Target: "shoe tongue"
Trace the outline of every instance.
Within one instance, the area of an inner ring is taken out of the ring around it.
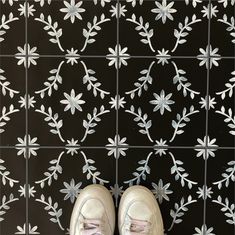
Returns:
[[[103,217],[105,213],[105,209],[103,205],[99,200],[95,199],[88,199],[84,204],[81,210],[81,214],[87,219],[91,219],[102,220]]]
[[[146,221],[150,222],[153,213],[150,209],[145,203],[141,202],[136,202],[132,204],[129,209],[128,212],[129,217],[133,219],[134,220],[139,220]]]

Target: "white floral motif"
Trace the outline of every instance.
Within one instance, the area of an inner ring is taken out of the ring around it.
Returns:
[[[150,10],[154,13],[158,14],[155,19],[156,20],[162,19],[162,23],[165,24],[167,19],[167,18],[171,20],[173,20],[174,19],[172,15],[170,14],[178,12],[177,11],[176,9],[172,8],[174,4],[174,2],[173,1],[168,4],[167,5],[167,0],[162,0],[162,5],[159,1],[155,1],[155,3],[157,7],[157,8]]]
[[[202,53],[199,55],[198,56],[198,60],[202,60],[201,61],[199,64],[199,66],[203,66],[205,63],[207,70],[209,66],[210,70],[214,64],[214,66],[219,66],[218,60],[221,60],[220,55],[216,53],[220,50],[218,48],[212,49],[212,48],[211,44],[208,48],[208,45],[205,50],[201,48],[198,50]],[[211,57],[209,60],[208,56],[212,56]]]
[[[153,190],[152,191],[155,196],[158,200],[160,204],[164,201],[162,200],[165,199],[166,201],[170,201],[169,200],[168,194],[172,194],[173,192],[174,191],[167,189],[170,187],[170,183],[168,183],[165,185],[164,186],[163,182],[161,178],[158,183],[158,185],[154,183],[152,183]]]
[[[109,103],[111,106],[111,108],[115,108],[116,110],[122,108],[124,108],[124,106],[126,102],[124,99],[125,99],[125,97],[121,97],[116,95],[113,99],[113,97],[111,97],[111,101]]]
[[[72,50],[67,50],[67,55],[66,53],[65,57],[67,60],[68,65],[70,63],[73,67],[73,65],[78,63],[78,61],[77,61],[80,57],[79,53],[78,55],[78,50],[73,48],[70,49]]]
[[[161,90],[160,95],[159,95],[155,93],[153,93],[153,95],[155,98],[155,100],[152,100],[148,103],[155,105],[154,110],[153,108],[153,112],[155,112],[159,110],[161,115],[163,115],[165,110],[165,109],[170,112],[171,112],[170,104],[171,105],[175,103],[175,101],[171,100],[170,99],[172,95],[172,93],[170,93],[166,95],[165,96],[165,91],[163,90]]]
[[[65,8],[60,9],[61,12],[66,13],[65,17],[64,15],[64,20],[66,20],[70,18],[72,24],[73,23],[74,23],[76,18],[80,20],[82,20],[82,17],[80,13],[86,12],[85,11],[85,9],[80,6],[83,4],[83,1],[78,1],[76,4],[75,0],[70,0],[70,3],[66,1],[64,1]]]
[[[22,15],[26,17],[26,13],[27,15],[28,19],[30,16],[34,16],[34,12],[37,10],[34,9],[34,5],[30,5],[29,3],[26,4],[25,2],[24,4],[20,4],[20,8],[17,10],[21,13],[19,14]],[[27,14],[26,11],[26,5],[27,7]]]
[[[196,146],[195,151],[197,151],[198,152],[196,156],[197,157],[203,156],[204,159],[208,159],[211,155],[211,157],[215,157],[215,153],[213,153],[217,150],[216,147],[219,147],[215,144],[216,140],[215,138],[211,140],[209,136],[207,137],[205,136],[203,140],[199,138],[197,140],[199,144],[197,145]],[[206,146],[210,148],[209,149],[205,149]],[[202,147],[202,149],[199,148]]]
[[[208,226],[204,225],[200,228],[202,229],[196,227],[195,230],[196,233],[192,234],[195,235],[214,235],[216,234],[212,233],[214,229],[212,227],[207,229],[207,227]]]
[[[126,156],[126,155],[125,151],[129,148],[126,148],[128,145],[126,142],[126,137],[121,138],[119,135],[117,135],[113,138],[115,139],[108,138],[109,144],[106,145],[106,149],[109,150],[108,155],[109,156],[111,156],[113,154],[115,158],[119,158],[121,156]],[[117,149],[114,147],[119,146],[119,148]],[[120,149],[120,146],[124,146],[122,147]],[[126,147],[124,147],[125,145]]]
[[[25,43],[24,48],[19,47],[17,48],[19,52],[14,56],[19,60],[17,64],[19,65],[24,64],[25,68],[27,66],[29,69],[30,65],[30,64],[37,65],[36,59],[38,59],[40,54],[36,53],[37,47],[32,47],[31,49],[29,44],[26,45]],[[26,60],[26,55],[28,55],[28,60]]]
[[[118,16],[118,10],[119,12],[119,17],[120,19],[123,15],[125,18],[125,12],[126,12],[128,11],[124,8],[127,6],[123,5],[123,7],[119,2],[119,6],[118,4],[117,2],[115,6],[111,6],[112,9],[110,9],[110,12],[113,14],[110,16],[115,17],[117,18]]]
[[[28,227],[29,235],[41,234],[37,231],[38,230],[38,226],[33,226],[33,228],[29,222]],[[24,235],[26,234],[26,224],[25,224],[21,227],[22,226],[17,226],[17,230],[19,231],[15,232],[15,234],[19,234]]]
[[[69,184],[66,182],[63,183],[65,187],[65,188],[60,190],[61,193],[65,193],[66,194],[64,198],[64,200],[66,200],[70,199],[71,203],[74,203],[75,199],[78,197],[78,193],[79,194],[81,189],[80,188],[82,184],[82,182],[79,182],[79,183],[75,185],[75,180],[72,178],[70,182],[70,184]]]
[[[121,50],[121,45],[117,46],[116,44],[115,49],[109,48],[109,52],[112,54],[108,54],[106,58],[110,61],[108,65],[111,66],[112,66],[114,63],[116,68],[118,67],[120,68],[122,64],[126,66],[127,66],[127,64],[126,60],[129,59],[129,54],[126,53],[128,49],[129,48],[125,47],[122,49]],[[120,58],[118,59],[117,60],[117,56],[120,56]],[[119,61],[119,64],[118,62]]]
[[[17,153],[18,156],[23,154],[24,157],[26,158],[27,156],[29,159],[31,155],[36,156],[37,156],[37,154],[36,150],[38,150],[38,147],[36,147],[40,145],[36,143],[37,139],[37,137],[35,137],[31,139],[31,137],[32,136],[28,135],[28,139],[27,141],[27,137],[25,134],[24,139],[21,139],[19,136],[17,139],[19,143],[15,145],[18,147],[16,149],[20,150]],[[29,150],[27,151],[26,147],[28,143],[29,147],[30,146]]]
[[[75,93],[74,89],[72,89],[70,95],[66,93],[64,93],[64,95],[66,99],[60,101],[60,103],[65,104],[63,105],[67,105],[66,106],[64,110],[65,111],[71,110],[71,114],[74,115],[77,108],[78,111],[82,111],[82,109],[81,105],[87,102],[83,101],[85,100],[81,100],[81,98],[83,94],[81,93],[80,93],[77,95],[75,95]]]

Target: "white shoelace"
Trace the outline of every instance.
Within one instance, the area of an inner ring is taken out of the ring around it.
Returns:
[[[129,219],[129,220],[127,224],[127,231],[131,232],[130,233],[130,235],[136,235],[149,234],[150,229],[151,225],[151,223],[147,221],[143,220],[138,220],[130,218]]]
[[[101,220],[97,219],[85,219],[81,222],[83,223],[83,227],[81,235],[103,235],[102,229],[103,225],[102,227],[103,222]]]

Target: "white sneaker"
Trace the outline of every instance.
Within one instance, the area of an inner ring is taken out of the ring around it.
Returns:
[[[70,235],[113,235],[115,226],[115,212],[114,205],[112,197],[110,193],[104,186],[98,185],[91,185],[84,188],[78,197],[74,206],[70,222]]]
[[[154,196],[151,191],[146,188],[142,186],[132,186],[125,191],[121,199],[118,215],[119,219],[118,226],[120,235],[140,235],[144,234],[153,235],[164,235],[163,223],[161,213],[157,202]]]

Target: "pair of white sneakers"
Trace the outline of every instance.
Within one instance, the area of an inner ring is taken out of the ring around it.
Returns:
[[[98,185],[90,185],[83,189],[78,197],[73,210],[70,223],[70,235],[113,235],[115,228],[115,209],[112,197],[109,191],[104,186]],[[132,186],[126,190],[122,196],[119,207],[118,216],[118,226],[120,235],[163,235],[163,223],[161,213],[159,207],[155,198],[151,191],[142,186]]]

